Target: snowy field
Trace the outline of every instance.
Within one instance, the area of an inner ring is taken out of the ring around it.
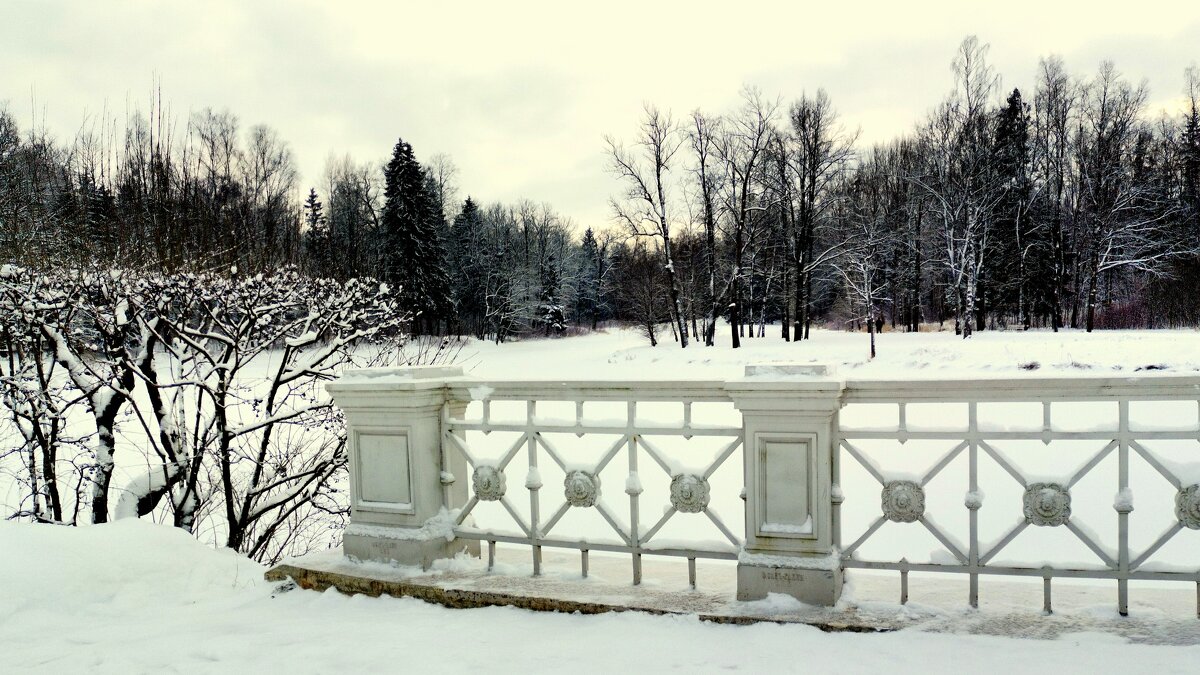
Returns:
[[[1055,640],[1024,640],[985,636],[904,632],[876,635],[823,633],[814,628],[792,625],[731,626],[703,624],[690,617],[659,617],[632,613],[589,616],[536,613],[506,608],[452,610],[409,599],[353,597],[297,590],[281,593],[262,579],[263,568],[226,551],[214,551],[169,528],[129,520],[101,528],[71,529],[0,524],[0,573],[6,581],[0,599],[0,672],[90,673],[210,672],[233,673],[385,672],[604,673],[644,672],[979,673],[1035,672],[1076,673],[1193,673],[1200,656],[1200,646],[1176,647],[1127,644],[1120,638],[1092,633],[1070,634]]]
[[[491,379],[560,378],[634,379],[643,378],[694,378],[717,379],[740,377],[746,364],[780,362],[816,362],[834,364],[842,375],[867,378],[916,377],[1005,377],[1046,375],[1097,376],[1145,375],[1162,372],[1200,374],[1200,330],[1112,331],[1085,332],[1079,331],[979,332],[966,341],[949,332],[885,333],[877,336],[878,358],[869,361],[868,334],[814,329],[811,340],[787,344],[778,337],[778,326],[767,326],[767,337],[742,339],[742,349],[730,350],[727,326],[718,331],[716,348],[693,344],[683,351],[666,335],[660,345],[652,348],[636,331],[619,330],[565,339],[540,339],[501,345],[473,342],[463,349],[460,360],[469,374]]]
[[[449,610],[410,600],[354,598],[300,591],[277,594],[262,578],[263,568],[226,551],[214,551],[175,531],[143,522],[124,522],[102,528],[52,528],[0,523],[0,623],[0,672],[295,671],[361,670],[542,672],[566,668],[580,672],[744,670],[748,672],[788,672],[801,662],[808,671],[1007,672],[1036,668],[1066,672],[1193,672],[1200,648],[1134,645],[1112,635],[1078,634],[1051,641],[905,632],[887,635],[824,634],[806,627],[763,625],[744,627],[706,625],[689,618],[615,615],[591,617],[538,614],[509,609]],[[470,375],[484,379],[723,379],[741,377],[745,364],[795,361],[830,363],[848,378],[1131,376],[1200,373],[1200,331],[983,332],[964,342],[949,332],[879,335],[877,359],[867,361],[867,335],[815,330],[811,341],[784,344],[769,327],[769,337],[744,340],[744,349],[730,350],[722,332],[719,347],[680,349],[668,341],[652,349],[636,332],[622,330],[565,339],[539,339],[501,345],[469,342],[458,358]],[[848,531],[878,512],[878,489],[867,477],[848,474],[845,513]],[[729,502],[725,522],[739,525],[740,457],[734,457],[723,482],[714,478],[714,499]],[[1089,508],[1112,517],[1112,482],[1101,466],[1093,504],[1080,500],[1081,513]],[[935,557],[936,544],[903,532],[910,560]],[[931,498],[929,507],[963,510],[961,485]],[[1070,560],[1077,554],[1034,539],[1028,543],[1032,554]],[[1175,554],[1195,566],[1197,537],[1189,537]],[[937,451],[910,444],[912,461],[927,464]],[[1140,500],[1135,516],[1157,513],[1143,504],[1151,491],[1135,488]],[[1135,541],[1158,536],[1158,524],[1134,530]],[[999,488],[988,493],[988,505],[1013,501]],[[920,471],[900,457],[894,471]],[[1193,442],[1181,461],[1199,461]],[[1175,584],[1181,594],[1192,596],[1190,585]],[[886,559],[897,552],[882,549],[872,554]],[[698,536],[684,527],[672,536]],[[1051,463],[1038,470],[1063,471]],[[853,496],[858,481],[864,497]],[[1006,515],[995,527],[1011,525]]]

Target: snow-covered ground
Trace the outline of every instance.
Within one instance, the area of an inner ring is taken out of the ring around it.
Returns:
[[[806,626],[761,624],[749,626],[708,625],[686,616],[662,617],[631,613],[588,616],[536,613],[507,608],[452,610],[409,599],[353,597],[299,590],[282,593],[262,579],[262,568],[229,552],[211,550],[178,531],[144,522],[126,521],[100,528],[70,528],[0,524],[0,672],[219,672],[223,673],[394,672],[419,673],[446,672],[674,672],[953,673],[972,672],[1139,673],[1192,673],[1200,657],[1200,646],[1147,646],[1093,633],[1070,634],[1053,641],[904,631],[890,634],[828,634]]]
[[[219,670],[227,672],[364,670],[459,671],[483,668],[498,671],[719,670],[737,668],[757,672],[794,670],[799,662],[816,671],[1008,672],[1028,668],[1076,672],[1193,672],[1200,648],[1132,645],[1113,635],[1078,634],[1052,641],[905,632],[891,635],[824,634],[806,627],[766,625],[735,627],[702,624],[690,618],[617,615],[590,617],[536,614],[510,609],[449,610],[410,600],[354,598],[298,591],[274,595],[274,587],[262,581],[262,568],[227,551],[213,551],[180,532],[142,522],[123,522],[103,527],[61,528],[0,523],[0,672]],[[745,364],[790,361],[832,363],[847,377],[944,377],[1129,376],[1200,373],[1200,331],[983,332],[964,342],[949,332],[880,335],[878,359],[867,361],[867,335],[814,330],[812,340],[789,345],[769,331],[769,337],[746,339],[744,349],[730,350],[723,332],[718,347],[680,349],[669,341],[653,349],[634,331],[618,330],[567,339],[530,340],[502,345],[470,342],[459,357],[468,373],[482,379],[572,379],[731,378],[741,376]],[[1101,470],[1095,509],[1111,516],[1112,488]],[[1151,517],[1151,490],[1136,489],[1139,517]],[[945,490],[947,504],[961,511],[961,485]],[[1012,498],[989,490],[987,504],[1009,509]],[[876,485],[860,500],[864,510],[878,509]],[[846,526],[854,524],[856,499],[847,490]],[[922,555],[937,546],[905,536]],[[1158,525],[1134,532],[1134,539],[1158,536]],[[1194,561],[1195,536],[1177,554]],[[731,458],[732,477],[736,483],[740,458]],[[1030,541],[1034,554],[1046,551],[1042,542]],[[929,461],[912,443],[913,457]],[[735,486],[725,494],[737,506]],[[1194,442],[1188,460],[1196,462]]]
[[[814,329],[810,340],[787,344],[778,335],[778,326],[767,326],[767,337],[743,339],[740,350],[730,349],[727,327],[717,333],[717,346],[709,348],[694,344],[684,351],[670,340],[669,332],[660,346],[652,347],[635,330],[617,330],[563,339],[538,339],[499,345],[471,341],[459,357],[469,374],[493,379],[560,378],[726,378],[742,376],[745,364],[780,362],[818,362],[836,365],[839,373],[863,378],[920,377],[1078,375],[1113,376],[1200,372],[1200,330],[1110,331],[982,331],[965,341],[951,332],[885,333],[877,336],[877,359],[868,360],[868,334]]]

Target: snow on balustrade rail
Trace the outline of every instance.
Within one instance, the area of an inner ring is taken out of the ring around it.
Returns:
[[[470,496],[456,518],[454,533],[457,537],[487,541],[489,568],[493,565],[496,542],[530,545],[535,576],[541,573],[543,546],[580,550],[582,575],[587,576],[589,550],[632,554],[633,583],[641,583],[643,554],[686,557],[690,584],[696,586],[696,558],[736,560],[742,541],[711,507],[711,478],[744,444],[740,417],[734,425],[694,421],[692,403],[731,403],[722,381],[523,381],[447,383],[451,400],[478,402],[478,416],[467,416],[467,406],[443,408],[443,464],[447,453],[460,453],[472,473]],[[615,534],[618,544],[556,534],[555,528],[571,509],[595,509]],[[639,467],[647,457],[670,483],[668,507],[645,528],[641,511],[642,479]],[[724,541],[674,541],[655,539],[664,526],[678,514],[703,514],[723,536]],[[666,453],[661,446],[664,438],[690,439],[694,437],[716,438],[722,445],[713,459],[701,466],[685,466]],[[629,500],[629,522],[622,520],[600,496],[600,474],[623,454],[628,468],[623,488]],[[552,441],[548,434],[605,435],[607,449],[598,461],[582,461]],[[471,515],[482,502],[496,502],[503,507],[520,534],[510,535],[471,526]],[[516,438],[498,460],[486,460],[468,443],[467,432],[517,432]],[[548,458],[564,475],[563,502],[551,514],[543,514],[542,481],[539,463]],[[512,464],[523,448],[527,459],[523,484],[530,500],[527,519],[516,506],[509,476],[518,474]],[[639,420],[638,403],[679,403],[682,415],[678,420]],[[583,412],[586,403],[624,404],[623,416],[617,419],[588,419]],[[492,402],[525,402],[523,419],[494,419]],[[540,416],[539,403],[575,404],[573,417]],[[454,477],[443,476],[447,503]]]
[[[1124,397],[1140,400],[1200,399],[1200,377],[1172,375],[1137,377],[1098,377],[1094,376],[1017,378],[980,378],[976,379],[926,378],[899,380],[847,379],[843,398],[846,403],[885,402],[1021,401],[1070,401],[1113,400]]]
[[[980,575],[1032,576],[1044,579],[1044,610],[1051,611],[1051,579],[1064,577],[1116,580],[1119,612],[1127,615],[1129,580],[1196,582],[1200,605],[1200,557],[1181,567],[1147,564],[1162,547],[1185,530],[1200,530],[1200,444],[1187,464],[1162,459],[1148,441],[1200,441],[1200,378],[1171,376],[1139,378],[1065,378],[986,380],[848,381],[842,395],[844,405],[834,441],[832,494],[835,542],[844,568],[899,570],[902,602],[906,601],[909,571],[957,573],[969,575],[969,603],[978,607]],[[1113,507],[1116,512],[1116,549],[1104,547],[1101,537],[1072,515],[1072,500],[1082,481],[1115,452],[1117,465]],[[1135,506],[1129,472],[1134,461],[1143,462],[1175,489],[1155,491],[1148,499],[1173,501],[1174,519],[1149,546],[1134,550],[1130,544],[1130,516]],[[1019,535],[1030,527],[1062,529],[1064,536],[1077,538],[1096,558],[1096,563],[1047,564],[1041,561],[993,563]],[[858,551],[888,523],[927,530],[950,555],[925,563],[864,559]],[[928,483],[946,472],[964,454],[968,487],[962,503],[967,517],[968,542],[960,542],[944,524],[925,511]],[[1021,489],[1019,503],[996,505],[1017,516],[1004,535],[994,542],[980,541],[980,511],[985,501],[979,483],[981,462],[992,462]],[[1095,441],[1096,446],[1078,467],[1048,478],[1039,477],[1002,450],[1004,442],[1039,441],[1053,454],[1057,442]],[[843,479],[843,463],[860,466],[880,486],[878,515],[855,540],[842,542],[842,507],[847,497]],[[947,441],[950,446],[921,474],[887,472],[864,448],[867,442],[887,445],[887,452],[903,452],[910,441]],[[1099,418],[1081,421],[1059,407],[1101,406]],[[981,409],[1014,404],[1021,409],[981,423]],[[936,419],[912,423],[911,409],[936,403]],[[876,409],[863,424],[849,421],[855,407]],[[953,406],[966,407],[965,425],[946,419]],[[1131,406],[1138,407],[1140,418],[1131,425]],[[888,408],[885,423],[879,424],[880,408]]]

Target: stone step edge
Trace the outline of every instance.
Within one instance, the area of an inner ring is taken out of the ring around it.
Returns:
[[[731,625],[750,625],[762,623],[809,625],[825,632],[855,632],[878,633],[897,630],[896,626],[875,626],[817,619],[809,620],[762,615],[694,613],[679,610],[507,593],[502,592],[447,588],[438,585],[379,579],[301,567],[289,564],[280,564],[268,570],[264,575],[267,581],[278,582],[292,581],[302,589],[322,591],[333,588],[346,595],[409,597],[455,609],[464,609],[496,606],[548,612],[591,614],[632,611],[655,615],[695,615],[699,621]]]

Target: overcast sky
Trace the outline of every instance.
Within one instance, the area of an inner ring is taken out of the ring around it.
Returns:
[[[1132,80],[1149,79],[1153,110],[1177,106],[1186,65],[1200,61],[1200,2],[989,2],[980,10],[964,2],[826,2],[788,2],[758,6],[734,0],[710,5],[692,1],[662,8],[651,2],[425,2],[411,9],[401,2],[65,2],[5,0],[0,4],[0,97],[28,128],[35,101],[39,119],[61,138],[70,138],[85,117],[107,109],[121,117],[130,106],[146,107],[155,76],[178,118],[205,107],[232,110],[245,126],[262,122],[276,128],[294,149],[305,186],[318,183],[328,155],[349,153],[359,160],[384,160],[398,136],[412,143],[420,158],[447,152],[458,166],[460,189],[482,201],[530,199],[548,202],[583,226],[609,223],[606,201],[615,184],[604,170],[603,135],[630,136],[645,100],[683,115],[696,107],[719,113],[734,104],[744,83],[787,101],[823,86],[850,127],[861,127],[864,142],[883,140],[908,130],[952,87],[949,63],[961,38],[974,33],[991,46],[990,58],[1009,88],[1029,84],[1040,56],[1059,53],[1073,72],[1091,73],[1107,57]]]

